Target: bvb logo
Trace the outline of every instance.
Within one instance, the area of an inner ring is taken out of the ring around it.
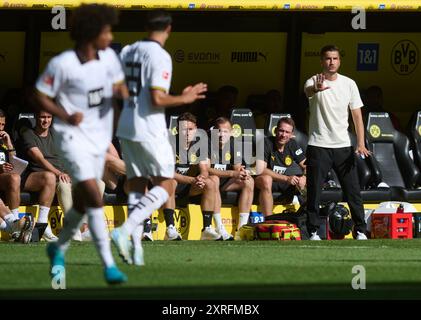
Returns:
[[[175,136],[176,134],[177,136],[178,130],[177,132],[177,127],[173,127],[171,130],[171,134]]]
[[[285,165],[289,166],[291,165],[293,161],[291,157],[289,155],[287,156],[286,157],[284,161]]]
[[[381,132],[380,127],[376,125],[371,125],[369,131],[370,131],[370,135],[374,138],[378,138],[380,136]]]
[[[191,163],[195,163],[197,160],[197,156],[195,154],[191,154],[190,159]]]
[[[230,161],[231,159],[231,154],[227,152],[225,155],[225,161]]]
[[[418,64],[419,58],[419,52],[417,47],[413,41],[407,40],[402,40],[395,44],[392,50],[391,59],[392,66],[395,72],[400,75],[408,75],[412,73],[416,68]]]
[[[242,133],[241,126],[237,124],[234,124],[232,128],[232,135],[236,138],[238,138],[241,134]]]
[[[277,135],[276,134],[276,128],[278,127],[274,126],[271,131],[273,136]]]
[[[181,209],[180,209],[178,213],[178,215],[176,211],[174,214],[175,221],[178,222],[178,229],[181,235],[184,239],[186,239],[188,235],[190,226],[190,216],[187,210]]]
[[[418,128],[418,132],[421,137],[421,124]]]

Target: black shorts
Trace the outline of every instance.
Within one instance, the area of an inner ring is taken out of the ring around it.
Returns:
[[[191,184],[177,184],[176,190],[175,191],[176,197],[177,199],[181,199],[189,196],[189,195],[191,188]]]
[[[274,181],[272,184],[272,192],[279,192],[284,193],[290,189],[295,189],[295,187],[294,187],[289,184],[282,182],[278,181]]]
[[[231,178],[227,177],[221,177],[219,181],[220,181],[219,187],[221,191],[222,190]]]
[[[23,191],[25,186],[25,184],[29,176],[29,175],[33,172],[29,170],[25,170],[21,175],[21,179],[20,190]]]

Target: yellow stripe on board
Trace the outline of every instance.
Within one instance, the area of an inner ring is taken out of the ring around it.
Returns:
[[[184,240],[200,240],[203,224],[201,208],[199,205],[190,204],[184,208],[180,208],[175,210],[174,218],[175,226]],[[106,224],[109,231],[122,224],[127,218],[127,206],[104,206]],[[221,208],[221,218],[227,232],[234,235],[239,221],[239,216],[238,207],[230,206],[225,206]],[[164,240],[166,230],[166,226],[162,210],[154,212],[151,218],[152,222],[153,240]],[[63,220],[64,216],[60,207],[54,206],[50,209],[49,220],[52,229],[55,234],[59,233],[63,226]],[[20,213],[26,212],[37,218],[38,214],[38,206],[22,206],[18,209]],[[273,209],[273,213],[280,213],[286,209],[298,211],[299,205],[275,205]],[[364,207],[367,210],[372,210],[377,208],[379,204],[365,204]],[[0,232],[0,240],[6,241],[10,239],[5,232]],[[252,205],[251,211],[256,212],[260,212],[260,206]],[[414,203],[417,212],[421,212],[421,203]],[[345,238],[352,238],[351,233]],[[343,204],[347,207],[346,203]]]
[[[344,10],[351,10],[352,7],[362,7],[368,10],[381,10],[404,11],[421,10],[421,1],[415,0],[341,0],[295,0],[291,1],[255,0],[203,0],[199,1],[171,0],[166,1],[146,0],[128,0],[117,3],[113,0],[106,0],[98,1],[86,0],[82,1],[76,0],[44,0],[40,1],[32,0],[18,0],[16,1],[4,1],[0,2],[0,8],[46,9],[59,5],[67,7],[73,7],[77,6],[81,3],[94,3],[99,2],[108,4],[121,9],[143,9],[164,8],[176,10],[184,10],[188,9],[193,10],[258,10],[323,10],[327,11]]]

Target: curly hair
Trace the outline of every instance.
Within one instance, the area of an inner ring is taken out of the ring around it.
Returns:
[[[110,25],[114,25],[118,23],[118,12],[112,7],[101,4],[83,4],[74,10],[72,15],[70,25],[70,35],[71,39],[78,43],[85,43],[93,40],[99,36],[105,26]]]

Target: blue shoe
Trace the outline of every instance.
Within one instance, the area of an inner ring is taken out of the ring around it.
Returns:
[[[64,253],[57,247],[56,243],[52,242],[47,244],[47,254],[50,260],[51,271],[50,272],[53,277],[54,267],[58,266],[64,268],[65,266],[65,262]]]
[[[115,228],[111,233],[111,239],[114,244],[117,248],[119,255],[123,260],[125,263],[129,264],[133,264],[133,260],[132,260],[130,252],[131,250],[131,243],[129,239],[129,236],[120,228]]]
[[[108,284],[118,284],[122,283],[127,282],[128,279],[126,275],[119,270],[115,265],[114,265],[110,267],[106,267],[104,270],[104,275],[105,279]]]

